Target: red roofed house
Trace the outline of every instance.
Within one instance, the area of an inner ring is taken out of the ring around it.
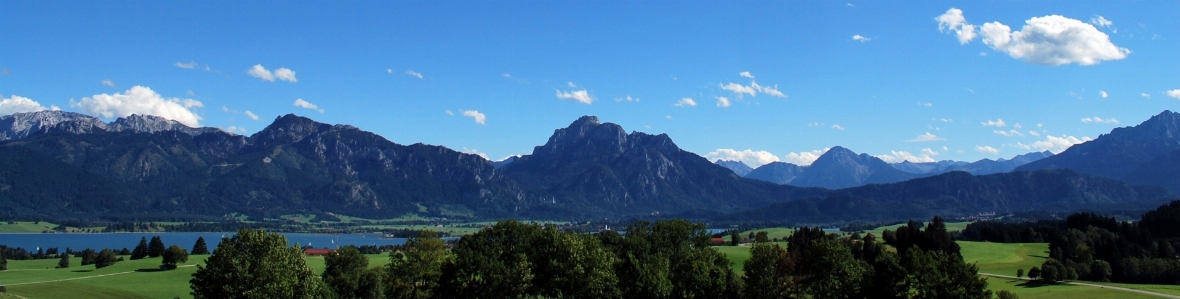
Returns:
[[[333,250],[327,249],[319,249],[309,248],[304,251],[304,254],[310,256],[322,256],[330,254],[334,251]]]

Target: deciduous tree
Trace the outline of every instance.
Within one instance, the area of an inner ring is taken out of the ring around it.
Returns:
[[[287,246],[287,239],[282,235],[259,230],[242,229],[231,238],[224,238],[206,261],[206,266],[197,265],[198,269],[190,281],[193,298],[324,298],[331,295],[321,280],[307,265],[299,246]]]
[[[172,245],[164,251],[162,261],[163,265],[162,266],[163,269],[173,269],[177,268],[177,264],[187,262],[188,258],[188,253],[184,249],[177,245]]]
[[[337,298],[345,299],[362,298],[377,298],[381,293],[380,288],[366,288],[366,277],[372,275],[368,270],[368,258],[361,254],[356,247],[349,245],[341,248],[326,256],[325,261],[326,267],[322,275],[324,283],[336,294]]]
[[[95,256],[94,261],[96,269],[100,269],[109,266],[114,265],[117,261],[117,257],[113,251],[109,249],[104,249]]]
[[[453,258],[446,248],[446,244],[432,231],[421,231],[417,237],[409,238],[400,251],[390,253],[391,262],[388,266],[385,285],[386,295],[392,298],[430,298],[437,294],[444,265],[452,262]]]

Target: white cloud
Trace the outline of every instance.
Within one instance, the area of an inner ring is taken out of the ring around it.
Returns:
[[[1043,151],[1048,150],[1056,154],[1068,149],[1070,146],[1092,140],[1090,137],[1084,137],[1080,139],[1073,136],[1063,135],[1059,137],[1055,136],[1047,135],[1045,140],[1035,142],[1031,144],[1018,143],[1013,146],[1026,150],[1030,150]]]
[[[1151,98],[1151,95],[1146,93],[1141,93],[1141,97],[1146,98]]]
[[[681,107],[686,107],[686,106],[690,107],[697,106],[697,103],[691,98],[685,97],[678,101],[674,106]]]
[[[294,106],[307,109],[319,111],[317,112],[321,113],[321,114],[325,112],[324,109],[319,108],[317,105],[311,103],[304,100],[300,98],[300,99],[295,100],[293,104]]]
[[[717,101],[716,106],[717,104],[717,107],[727,108],[731,106],[731,103],[729,99],[725,97],[720,96],[716,96],[718,97],[715,97]]]
[[[857,34],[851,37],[855,41],[857,41],[863,43],[872,40],[872,38],[868,38]]]
[[[1081,121],[1085,123],[1108,123],[1117,124],[1120,122],[1116,119],[1114,118],[1110,118],[1104,119],[1096,116],[1094,117],[1090,117],[1082,118]]]
[[[833,129],[840,130],[840,131],[844,131],[846,129],[840,125],[836,124],[834,124],[830,127]]]
[[[934,105],[930,102],[918,102],[916,103],[920,106],[928,107],[932,107]]]
[[[639,98],[630,96],[630,95],[625,96],[627,97],[618,97],[615,99],[617,103],[618,102],[639,102],[640,100]]]
[[[280,68],[274,71],[274,75],[277,79],[290,82],[297,82],[296,75],[294,71],[286,68]]]
[[[807,124],[808,127],[815,127],[824,125],[823,123],[817,122],[812,122]]]
[[[230,133],[241,133],[243,134],[247,132],[245,128],[233,126],[229,126],[224,128],[223,127],[223,131]]]
[[[0,98],[0,115],[8,115],[16,113],[41,111],[47,109],[39,103],[29,98],[14,95],[7,98]]]
[[[392,74],[392,69],[387,69],[387,73],[390,74]]]
[[[577,86],[576,84],[571,81],[567,82],[567,85],[571,88],[576,88]]]
[[[799,153],[793,152],[789,153],[784,156],[784,162],[802,166],[809,166],[821,156],[831,148],[824,148],[826,149],[800,152]]]
[[[749,78],[749,79],[753,79],[755,78],[749,71],[745,71],[738,74],[742,77]]]
[[[943,14],[935,18],[939,23],[939,29],[941,32],[954,31],[961,44],[966,44],[976,37],[975,26],[968,23],[963,15],[962,10],[955,8],[951,8]]]
[[[252,76],[261,79],[265,81],[272,82],[276,79],[283,81],[293,82],[297,82],[296,74],[292,69],[282,68],[277,69],[272,73],[260,64],[255,64],[247,73]]]
[[[776,97],[782,98],[786,98],[787,96],[779,90],[776,84],[774,87],[761,87],[761,92]]]
[[[976,151],[982,153],[990,154],[995,155],[999,153],[999,150],[990,146],[978,146],[978,144],[975,148]]]
[[[1180,89],[1176,89],[1172,90],[1166,91],[1166,95],[1173,98],[1180,99]]]
[[[1006,53],[1011,57],[1033,63],[1054,66],[1075,63],[1082,65],[1092,65],[1107,60],[1119,60],[1125,58],[1132,51],[1114,45],[1107,35],[1090,24],[1058,15],[1050,15],[1042,17],[1034,17],[1026,21],[1024,27],[1019,31],[1013,32],[1010,27],[998,22],[989,22],[981,26],[980,32],[983,36],[983,43],[998,51]]]
[[[476,155],[481,157],[485,159],[485,160],[489,160],[487,155],[486,154],[481,152],[476,149],[468,149],[465,146],[461,152],[463,153]]]
[[[941,141],[946,140],[928,132],[926,132],[926,133],[909,140],[906,140],[906,142],[924,142],[937,141]]]
[[[465,110],[463,111],[462,112],[463,116],[470,117],[478,124],[482,125],[486,125],[486,115],[475,110]]]
[[[195,96],[195,92],[194,92],[190,89],[189,91],[188,89],[186,93],[190,96]]]
[[[556,91],[556,95],[558,99],[571,99],[587,105],[591,104],[596,100],[588,94],[588,91],[583,89],[584,90],[574,90],[567,92],[563,92],[559,90]]]
[[[1100,90],[1100,92],[1099,93],[1102,98],[1108,98],[1109,94],[1105,91]]]
[[[89,97],[85,97],[76,102],[71,100],[70,106],[77,108],[86,113],[106,118],[113,118],[124,117],[136,114],[157,116],[173,120],[190,127],[199,127],[200,116],[189,108],[204,106],[201,102],[189,99],[165,98],[145,86],[135,86],[122,94],[118,93],[110,94],[100,94]]]
[[[751,86],[746,86],[732,82],[725,85],[719,85],[723,90],[727,90],[732,92],[736,94],[739,99],[745,94],[749,94],[751,96],[756,96],[757,91]]]
[[[420,73],[413,70],[409,70],[405,71],[405,74],[413,77],[417,77],[419,79],[424,79],[424,76]]]
[[[1019,123],[1016,123],[1013,127],[1016,129],[1021,129],[1022,127],[1023,126]]]
[[[985,122],[980,123],[984,126],[989,126],[1002,127],[1006,126],[1005,122],[1001,119],[994,120],[996,121],[989,120]]]
[[[191,61],[186,63],[180,62],[175,63],[174,66],[185,69],[191,69],[195,68],[198,64],[194,61]]]
[[[112,80],[108,79],[104,79],[102,82],[103,85],[106,86],[114,88],[115,87],[115,83]]]
[[[1024,134],[1016,130],[1002,131],[1004,130],[997,130],[992,132],[994,132],[994,133],[1008,137],[1019,136],[1024,138]]]
[[[1113,26],[1113,22],[1100,15],[1098,15],[1091,18],[1091,24],[1102,27],[1109,27]]]
[[[445,113],[450,116],[453,116],[454,114],[451,110],[447,109],[446,111],[445,109]]]
[[[718,149],[703,156],[710,161],[723,160],[740,161],[754,168],[767,164],[780,161],[780,159],[775,155],[766,151],[754,151],[749,149],[740,151],[732,149]]]
[[[891,154],[877,155],[876,157],[888,163],[900,163],[906,161],[917,163],[935,162],[938,161],[930,156],[938,154],[931,149],[927,148],[923,150],[923,155],[915,155],[906,151],[891,151]]]
[[[254,113],[248,110],[244,111],[244,113],[248,118],[249,118],[256,121],[260,119],[260,117]]]
[[[1041,136],[1042,135],[1038,132],[1031,130],[1027,132],[1029,135],[1037,137]]]
[[[938,120],[945,123],[947,123],[953,122],[953,119],[947,118],[942,118]]]

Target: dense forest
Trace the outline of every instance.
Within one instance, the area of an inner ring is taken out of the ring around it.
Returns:
[[[222,241],[191,281],[195,298],[259,298],[271,296],[318,298],[991,298],[984,279],[977,276],[976,266],[965,263],[939,217],[923,228],[913,223],[887,235],[897,252],[888,250],[870,234],[860,238],[841,238],[816,228],[800,228],[782,244],[770,242],[764,233],[757,235],[743,274],[733,272],[730,261],[712,245],[705,225],[678,219],[633,223],[622,232],[606,231],[594,234],[561,231],[556,228],[508,220],[462,238],[450,248],[434,233],[424,232],[408,241],[400,250],[390,253],[391,264],[371,268],[359,249],[347,246],[326,257],[326,270],[318,277],[307,268],[298,248],[289,247],[281,235],[255,230],[241,230],[232,238]]]
[[[1013,223],[989,222],[970,223],[959,238],[966,240],[998,242],[1048,242],[1050,250],[1048,260],[1034,272],[1031,268],[1030,276],[1048,282],[1079,279],[1083,280],[1131,283],[1180,284],[1180,260],[1176,249],[1180,244],[1180,232],[1174,228],[1180,227],[1180,201],[1175,201],[1143,214],[1138,222],[1119,221],[1114,218],[1090,213],[1075,213],[1062,220]]]

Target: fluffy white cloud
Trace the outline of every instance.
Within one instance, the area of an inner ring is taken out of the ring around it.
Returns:
[[[615,99],[617,103],[618,102],[639,102],[640,100],[639,98],[630,96],[630,95],[625,96],[627,97],[618,97]]]
[[[1028,130],[1028,134],[1032,136],[1037,137],[1041,136],[1041,134],[1039,132],[1030,130],[1029,132]]]
[[[1011,57],[1033,63],[1045,65],[1059,65],[1075,63],[1082,65],[1092,65],[1107,60],[1119,60],[1125,58],[1132,51],[1114,45],[1108,36],[1090,24],[1058,15],[1030,18],[1021,30],[1013,32],[1010,27],[998,22],[989,22],[981,26],[980,32],[983,36],[983,42],[995,50],[1006,53]]]
[[[757,91],[751,86],[746,86],[736,83],[731,82],[725,85],[719,85],[724,90],[730,91],[736,94],[738,98],[742,98],[743,94],[748,94],[751,96],[756,96]]]
[[[244,113],[248,118],[249,118],[256,121],[260,119],[260,117],[254,113],[248,110],[244,111]]]
[[[486,115],[475,110],[465,110],[463,111],[462,112],[463,116],[470,117],[478,124],[482,125],[486,125]]]
[[[776,155],[766,151],[754,151],[749,149],[741,151],[739,151],[732,149],[718,149],[703,156],[710,161],[723,160],[740,161],[754,168],[767,164],[780,161]]]
[[[749,79],[753,79],[755,78],[750,72],[746,71],[745,71],[738,74],[742,77],[749,78]]]
[[[254,77],[259,78],[265,81],[272,82],[276,79],[291,82],[297,82],[296,73],[292,70],[285,68],[276,69],[273,73],[260,64],[257,64],[247,71],[248,74]]]
[[[926,132],[926,133],[909,140],[906,140],[906,142],[924,142],[937,141],[941,141],[946,140],[928,132]]]
[[[779,90],[776,84],[774,87],[761,87],[760,91],[766,94],[776,97],[782,98],[786,98],[787,96]]]
[[[879,155],[875,156],[888,163],[898,163],[906,161],[917,163],[936,162],[936,160],[931,156],[939,154],[938,153],[926,147],[921,155],[915,155],[906,151],[891,151],[890,154]]]
[[[29,98],[13,95],[12,95],[7,98],[0,98],[0,115],[8,115],[16,113],[31,112],[46,110],[48,109],[39,103]]]
[[[1116,119],[1114,118],[1110,118],[1104,119],[1096,116],[1094,117],[1090,117],[1082,118],[1081,121],[1085,123],[1108,123],[1117,124],[1120,122]]]
[[[978,146],[978,144],[975,148],[976,151],[982,153],[990,154],[995,155],[999,153],[999,150],[990,146]]]
[[[1166,95],[1173,98],[1180,99],[1180,89],[1173,89],[1175,90],[1170,90],[1165,92]]]
[[[715,97],[717,101],[716,106],[717,104],[717,107],[727,108],[731,106],[731,103],[729,99],[725,97],[720,96],[716,96],[718,97]]]
[[[954,31],[961,44],[965,44],[974,39],[977,35],[975,31],[975,26],[967,22],[963,14],[962,10],[956,8],[952,8],[934,19],[939,22],[939,30],[943,32]]]
[[[583,89],[584,90],[574,90],[567,92],[563,92],[559,90],[556,91],[556,95],[558,99],[571,99],[581,103],[589,105],[593,103],[596,100],[588,94],[588,91]]]
[[[165,98],[147,87],[141,86],[135,86],[123,93],[107,94],[100,94],[89,97],[85,97],[78,101],[71,100],[70,105],[87,113],[105,118],[125,117],[134,114],[151,115],[173,120],[190,127],[199,127],[200,116],[189,108],[204,107],[201,102],[189,99]]]
[[[989,126],[1002,127],[1006,126],[1006,123],[1001,119],[994,120],[996,121],[989,120],[985,122],[980,123],[984,126]]]
[[[419,79],[424,79],[424,76],[420,73],[412,70],[408,70],[404,73],[406,74],[413,77],[417,77]]]
[[[855,41],[857,41],[863,43],[871,40],[873,38],[868,38],[857,34],[851,37]]]
[[[1113,26],[1113,22],[1100,15],[1099,15],[1092,17],[1090,23],[1101,27],[1109,27]]]
[[[307,109],[319,111],[317,112],[321,113],[321,114],[325,112],[324,109],[319,108],[317,105],[311,103],[304,100],[300,98],[300,99],[295,100],[293,104],[294,106]]]
[[[115,87],[115,83],[112,80],[108,79],[104,79],[102,82],[102,83],[104,86],[113,87],[111,88]]]
[[[827,152],[831,148],[825,148],[821,150],[816,150],[800,152],[799,153],[793,152],[786,154],[783,161],[789,163],[802,166],[809,166],[821,156]]]
[[[834,124],[830,127],[833,129],[839,130],[844,132],[845,128],[837,124]]]
[[[1149,98],[1148,99],[1152,96],[1149,94],[1145,93],[1141,93],[1141,97],[1145,98]]]
[[[697,103],[691,98],[685,97],[678,101],[674,106],[681,107],[690,107],[697,106]]]
[[[1045,140],[1038,141],[1031,144],[1018,143],[1012,146],[1026,150],[1030,150],[1043,151],[1048,150],[1056,154],[1068,149],[1070,146],[1092,140],[1090,137],[1084,137],[1080,139],[1073,136],[1063,135],[1059,137],[1055,136],[1047,135]]]
[[[1016,130],[1002,131],[1004,130],[997,130],[992,132],[994,132],[994,133],[1008,137],[1019,136],[1024,138],[1024,134]]]
[[[1100,92],[1099,93],[1102,98],[1108,98],[1109,94],[1105,91],[1100,90]]]
[[[185,69],[191,69],[195,68],[198,64],[194,61],[189,61],[191,62],[178,62],[173,65],[177,67]]]

